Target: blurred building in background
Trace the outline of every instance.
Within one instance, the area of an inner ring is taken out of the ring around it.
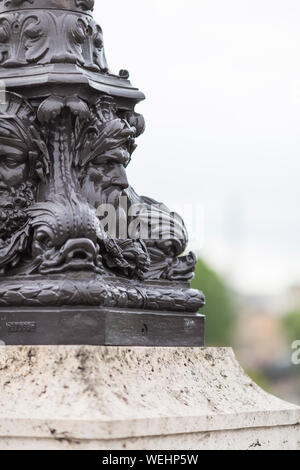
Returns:
[[[253,379],[265,389],[283,399],[300,404],[300,366],[292,365],[292,343],[300,338],[300,286],[293,286],[283,295],[243,295],[231,289],[218,274],[209,268],[203,261],[199,260],[197,265],[196,276],[193,282],[194,287],[203,289],[207,296],[207,304],[203,311],[207,317],[207,344],[224,346],[233,345],[239,361]]]

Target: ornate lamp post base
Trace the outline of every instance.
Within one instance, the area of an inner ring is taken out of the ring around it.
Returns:
[[[123,309],[98,307],[73,307],[55,308],[13,308],[0,310],[0,336],[6,345],[60,345],[127,346],[157,346],[200,347],[204,346],[204,334],[205,316],[195,314],[174,314],[166,312],[149,312],[130,309]]]
[[[28,276],[22,280],[18,277],[8,278],[0,283],[0,338],[8,345],[68,345],[85,344],[89,345],[150,346],[204,346],[205,317],[196,313],[199,306],[204,303],[204,296],[199,292],[189,288],[187,283],[178,283],[128,280],[114,277],[104,279],[101,275],[85,273],[85,276],[74,273],[67,275],[48,276],[47,280],[40,276]]]

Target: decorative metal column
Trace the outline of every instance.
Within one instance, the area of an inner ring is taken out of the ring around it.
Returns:
[[[196,258],[192,253],[180,257],[187,247],[187,233],[181,218],[150,198],[138,196],[127,181],[126,168],[136,147],[135,140],[145,129],[144,117],[134,111],[136,104],[144,99],[144,95],[130,84],[128,71],[122,70],[118,76],[110,74],[105,56],[102,31],[92,18],[94,0],[0,0],[0,80],[5,88],[0,105],[0,339],[8,344],[69,344],[202,346],[204,339],[204,317],[196,313],[205,304],[203,293],[190,289]]]

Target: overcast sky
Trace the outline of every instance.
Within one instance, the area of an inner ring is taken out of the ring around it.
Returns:
[[[132,83],[143,91],[148,98],[136,108],[146,117],[147,131],[139,140],[139,147],[128,170],[130,181],[137,191],[162,201],[173,207],[191,203],[204,208],[204,240],[201,231],[192,240],[193,247],[216,268],[237,288],[248,293],[272,293],[300,281],[300,207],[300,4],[299,0],[129,0],[96,1],[95,15],[104,32],[106,53],[110,68],[114,73],[123,68],[129,69]]]

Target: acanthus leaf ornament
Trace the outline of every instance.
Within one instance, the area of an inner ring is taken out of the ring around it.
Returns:
[[[0,0],[0,2],[3,2],[5,7],[17,7],[28,4],[33,4],[34,2],[34,0]]]
[[[6,9],[21,7],[23,7],[42,8],[48,7],[49,8],[58,8],[68,9],[68,5],[72,12],[76,10],[84,12],[89,12],[93,11],[94,7],[95,0],[65,0],[63,4],[62,4],[61,0],[0,0],[0,4],[2,3]]]
[[[67,63],[76,64],[97,71],[107,72],[108,68],[104,50],[102,29],[88,16],[81,16],[75,13],[70,14],[65,12],[30,10],[18,12],[11,12],[0,16],[0,50],[2,55],[1,64],[4,68],[26,66],[33,64],[42,64]]]

